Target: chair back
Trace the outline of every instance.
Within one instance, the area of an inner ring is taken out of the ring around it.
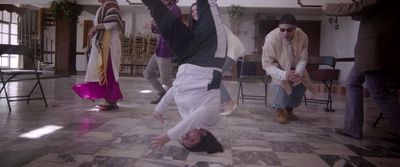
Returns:
[[[2,56],[4,54],[16,54],[21,55],[25,57],[30,59],[30,61],[34,64],[34,54],[33,49],[30,49],[29,47],[22,45],[14,45],[4,44],[0,44],[0,56]],[[36,71],[37,70],[35,65],[32,65],[34,67],[30,68]]]
[[[260,62],[261,62],[261,60],[262,56],[260,55],[256,55],[250,54],[252,55],[245,55],[243,58],[244,61],[247,62],[257,62],[255,63]]]
[[[19,54],[29,56],[33,58],[33,50],[27,47],[28,46],[20,45],[14,45],[4,44],[0,44],[0,55],[5,54]]]
[[[334,69],[335,69],[336,61],[335,57],[329,56],[309,56],[308,59],[308,65],[325,65],[329,66]]]
[[[320,56],[318,57],[314,56],[310,56],[308,59],[308,64],[307,64],[309,68],[308,72],[310,76],[311,80],[320,81],[333,81],[338,80],[339,76],[340,70],[335,69],[336,61],[336,60],[334,57],[330,56]],[[319,67],[318,66],[322,65],[328,66],[331,68],[327,69],[319,69]],[[312,67],[316,66],[313,69]]]
[[[242,76],[256,76],[257,74],[257,69],[260,64],[261,66],[261,56],[259,55],[245,55],[242,59],[240,68],[239,77]]]

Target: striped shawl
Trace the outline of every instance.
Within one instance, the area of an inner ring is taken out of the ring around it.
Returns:
[[[96,40],[96,46],[98,49],[100,53],[98,54],[102,57],[99,60],[99,66],[100,70],[99,81],[100,85],[107,85],[107,77],[106,79],[108,61],[109,59],[110,47],[111,31],[101,30],[97,33]],[[107,0],[100,8],[99,15],[97,19],[98,24],[104,23],[117,22],[119,27],[121,31],[120,36],[122,41],[122,37],[124,30],[124,28],[118,4],[116,0]]]

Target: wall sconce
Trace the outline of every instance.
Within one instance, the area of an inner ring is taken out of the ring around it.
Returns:
[[[335,30],[338,30],[339,28],[338,17],[329,17],[328,20],[329,24],[334,27]]]
[[[316,7],[320,8],[323,6],[321,5],[305,5],[300,1],[302,0],[298,0],[297,3],[299,5],[302,7]]]

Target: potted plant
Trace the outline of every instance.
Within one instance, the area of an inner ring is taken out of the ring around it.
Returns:
[[[242,15],[243,9],[244,8],[238,5],[232,5],[227,8],[227,12],[229,16],[229,18],[231,25],[232,32],[236,35],[239,35],[240,33],[239,27],[240,23],[240,18]]]
[[[228,7],[227,10],[228,16],[229,14],[230,23],[237,24],[241,23],[240,22],[240,16],[241,16],[243,11],[243,7],[242,7],[238,5],[232,5]]]
[[[82,10],[82,6],[77,4],[75,3],[77,2],[70,2],[66,0],[54,0],[50,2],[50,7],[49,9],[54,18],[64,17],[64,18],[69,20],[70,21],[76,21],[78,20],[78,16],[81,14]]]

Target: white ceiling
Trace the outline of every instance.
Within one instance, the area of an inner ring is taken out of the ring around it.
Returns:
[[[224,12],[225,8],[233,4],[235,5],[239,5],[245,8],[244,12],[247,13],[272,13],[270,14],[289,12],[295,14],[299,14],[307,16],[310,15],[321,15],[321,11],[320,8],[302,8],[298,5],[297,0],[218,0],[218,4]],[[27,4],[38,7],[48,7],[51,0],[0,0],[0,4],[16,4],[18,5],[23,4]],[[142,5],[137,5],[133,6],[128,4],[127,0],[117,0],[121,6],[121,10],[125,12],[142,13],[147,11]],[[320,5],[326,2],[348,2],[352,0],[301,0],[302,3],[308,5]],[[69,0],[74,1],[79,4],[83,5],[87,8],[97,7],[100,4],[95,0]],[[188,7],[196,0],[179,0],[178,5],[182,8],[184,12],[188,12]],[[140,4],[142,0],[128,0],[131,2]]]

